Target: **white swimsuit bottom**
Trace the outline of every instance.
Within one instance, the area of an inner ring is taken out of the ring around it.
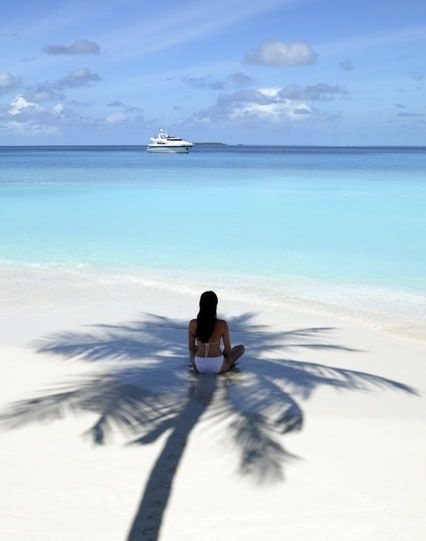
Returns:
[[[195,356],[195,365],[199,373],[218,374],[221,370],[223,365],[224,359],[223,355],[215,357],[199,357]]]

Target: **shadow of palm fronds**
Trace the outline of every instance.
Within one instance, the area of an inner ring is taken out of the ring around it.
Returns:
[[[59,419],[68,414],[90,414],[96,418],[84,434],[97,445],[105,444],[113,434],[122,433],[132,445],[148,445],[168,433],[165,445],[153,468],[128,534],[127,540],[136,540],[148,535],[152,539],[157,539],[175,474],[192,431],[202,417],[216,424],[225,423],[227,436],[239,453],[239,473],[252,476],[258,483],[276,481],[284,477],[283,464],[296,457],[284,449],[282,435],[303,428],[303,413],[298,399],[309,399],[321,386],[350,391],[368,391],[384,389],[416,394],[410,386],[373,374],[311,362],[285,358],[286,349],[301,348],[314,352],[320,350],[341,351],[343,355],[359,351],[329,341],[334,329],[327,327],[306,328],[280,332],[254,322],[254,314],[245,314],[228,320],[233,336],[245,344],[247,352],[241,364],[242,369],[220,376],[195,375],[189,368],[186,347],[186,323],[149,313],[143,320],[119,325],[92,324],[85,332],[60,332],[37,342],[38,352],[68,359],[78,359],[97,364],[107,362],[107,370],[56,387],[29,399],[16,402],[0,415],[0,422],[9,427],[17,428],[29,423]]]

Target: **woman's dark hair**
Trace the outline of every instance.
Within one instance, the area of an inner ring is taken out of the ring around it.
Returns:
[[[216,295],[213,291],[207,291],[201,294],[199,305],[200,309],[197,318],[197,339],[201,342],[208,342],[213,331],[217,320],[216,314],[218,299]]]

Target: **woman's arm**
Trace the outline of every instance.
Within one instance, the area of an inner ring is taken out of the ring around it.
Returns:
[[[188,345],[189,353],[191,361],[193,361],[195,354],[197,350],[195,339],[196,337],[196,324],[197,324],[196,320],[191,320],[189,324],[188,331]]]
[[[231,342],[229,329],[226,321],[223,321],[224,328],[222,337],[224,346],[223,354],[226,356],[230,353],[232,348],[231,346]]]

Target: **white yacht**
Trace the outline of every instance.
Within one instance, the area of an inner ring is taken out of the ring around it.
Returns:
[[[188,153],[193,145],[193,143],[173,136],[168,135],[163,129],[160,129],[158,135],[150,138],[150,142],[145,149],[149,152],[165,153],[169,152],[182,153]]]

